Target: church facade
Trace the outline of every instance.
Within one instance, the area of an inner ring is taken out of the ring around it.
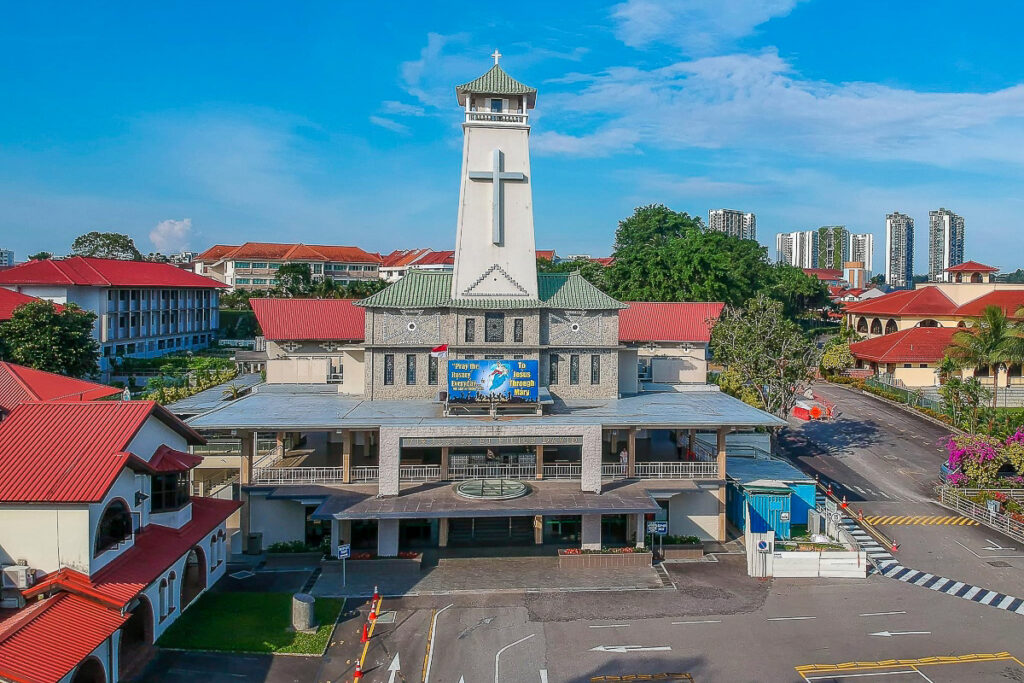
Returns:
[[[510,76],[496,63],[484,76],[456,88],[464,135],[454,271],[413,271],[364,301],[256,300],[252,304],[268,340],[268,382],[247,396],[189,420],[200,432],[237,436],[240,454],[215,461],[238,465],[244,502],[240,520],[242,534],[261,533],[263,545],[281,541],[348,543],[388,556],[423,546],[553,544],[590,548],[645,543],[645,519],[667,520],[671,534],[725,540],[725,458],[731,433],[777,428],[784,422],[707,386],[700,365],[693,384],[644,382],[638,369],[642,353],[669,359],[673,348],[685,349],[685,364],[703,363],[710,328],[722,307],[706,304],[638,305],[616,301],[577,273],[537,273],[529,150],[530,116],[538,93]],[[623,311],[633,311],[627,335],[620,327]],[[278,448],[260,450],[259,443],[275,438]]]

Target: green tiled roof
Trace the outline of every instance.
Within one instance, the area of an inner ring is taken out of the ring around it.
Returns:
[[[461,101],[463,95],[467,93],[478,94],[510,95],[526,95],[535,97],[537,90],[516,80],[507,74],[499,65],[495,64],[488,72],[476,79],[467,83],[456,86],[456,92]]]
[[[360,301],[356,305],[371,308],[444,308],[489,309],[499,310],[548,308],[557,309],[612,310],[622,309],[627,307],[598,289],[578,273],[538,273],[539,299],[512,298],[504,299],[473,298],[451,299],[450,295],[453,273],[434,273],[412,270],[406,276],[377,293]]]

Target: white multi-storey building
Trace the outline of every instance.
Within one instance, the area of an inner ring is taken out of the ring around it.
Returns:
[[[0,249],[0,267],[6,268],[13,267],[15,262],[14,260],[15,256],[13,250]]]
[[[169,264],[141,261],[127,261],[76,256],[66,259],[34,260],[0,272],[0,287],[61,304],[73,303],[98,315],[93,332],[101,348],[100,371],[105,374],[111,370],[113,357],[150,358],[173,352],[205,348],[216,338],[218,329],[218,291],[226,285]]]
[[[914,247],[914,218],[896,211],[886,216],[886,244],[885,267],[885,280],[888,285],[895,288],[909,288],[913,281]]]
[[[870,276],[873,270],[874,235],[870,233],[849,234],[849,260],[855,262],[861,262],[863,270]]]
[[[808,269],[817,267],[818,235],[816,231],[810,230],[778,234],[776,239],[777,261],[787,263],[795,267]]]
[[[710,230],[719,231],[738,238],[756,240],[756,214],[729,209],[714,209],[709,211],[708,226]]]
[[[305,264],[309,266],[313,280],[332,279],[340,285],[348,285],[354,282],[378,280],[382,257],[378,254],[366,252],[358,247],[247,242],[240,246],[216,245],[199,254],[194,260],[195,273],[216,279],[232,288],[265,290],[275,286],[278,269],[287,264]]]
[[[962,217],[945,208],[929,212],[929,281],[949,281],[948,268],[964,263],[965,224]]]

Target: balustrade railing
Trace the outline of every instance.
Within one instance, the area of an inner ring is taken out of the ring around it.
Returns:
[[[717,462],[653,462],[635,463],[635,473],[638,478],[661,479],[683,479],[716,478],[718,473]]]
[[[469,465],[453,465],[448,468],[448,479],[453,481],[483,478],[534,479],[536,475],[536,465],[522,465],[500,464],[489,465],[471,464]]]
[[[620,479],[626,477],[626,468],[620,463],[602,463],[602,478]]]
[[[260,484],[302,484],[306,483],[339,484],[344,482],[344,468],[340,467],[271,467],[253,469],[253,482]]]
[[[965,516],[1003,533],[1019,542],[1024,543],[1024,523],[1005,512],[992,512],[986,507],[978,504],[961,496],[957,489],[946,486],[939,486],[938,490],[940,502]]]
[[[496,123],[519,124],[525,124],[528,120],[528,114],[522,113],[499,112],[479,111],[468,111],[466,114],[466,121],[476,121]]]
[[[374,482],[378,480],[379,476],[379,466],[353,466],[351,469],[351,474],[350,479],[352,483]]]
[[[400,465],[399,470],[399,477],[400,481],[436,481],[440,479],[440,465]]]
[[[548,464],[543,466],[543,475],[544,479],[577,479],[581,478],[582,468],[581,464]]]

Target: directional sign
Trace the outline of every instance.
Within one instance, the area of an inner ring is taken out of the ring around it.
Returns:
[[[392,662],[387,670],[389,673],[389,678],[388,683],[394,683],[397,674],[400,670],[399,654],[397,652]]]
[[[893,632],[887,631],[879,632],[868,634],[872,636],[889,637],[903,635],[928,635],[932,632],[917,631]]]
[[[642,646],[628,645],[606,646],[602,645],[590,649],[589,651],[618,653],[621,654],[633,652],[644,652],[667,651],[671,651],[671,646]]]
[[[337,557],[339,559],[347,559],[351,557],[351,544],[343,544],[338,546]]]
[[[662,521],[649,521],[647,524],[647,533],[652,534],[664,535],[668,533],[668,522]]]

